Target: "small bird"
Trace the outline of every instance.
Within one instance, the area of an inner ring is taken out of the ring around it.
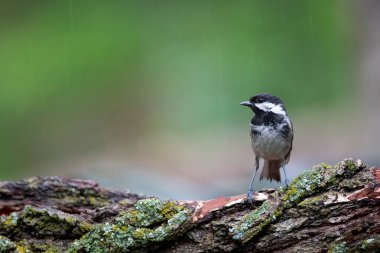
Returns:
[[[248,189],[247,198],[249,202],[253,203],[253,182],[255,178],[257,170],[259,169],[259,162],[260,158],[264,158],[264,164],[260,178],[261,181],[263,178],[280,182],[281,181],[280,168],[282,166],[285,178],[285,184],[287,187],[289,182],[286,175],[285,166],[289,161],[292,148],[293,136],[293,129],[291,121],[286,112],[285,107],[281,99],[270,94],[262,94],[258,94],[252,97],[247,101],[240,103],[241,105],[249,107],[254,112],[254,116],[251,120],[249,134],[251,138],[252,149],[255,156],[255,168],[251,182]]]

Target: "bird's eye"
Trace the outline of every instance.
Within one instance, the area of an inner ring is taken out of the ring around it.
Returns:
[[[257,102],[260,103],[264,102],[265,101],[261,98],[257,98]]]

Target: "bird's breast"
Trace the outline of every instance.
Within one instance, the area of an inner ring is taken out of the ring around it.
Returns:
[[[250,124],[250,133],[252,144],[252,148],[255,155],[261,157],[265,159],[270,160],[284,159],[284,158],[290,149],[292,143],[286,140],[288,139],[284,137],[279,129],[274,127],[271,125],[259,125],[259,126]]]

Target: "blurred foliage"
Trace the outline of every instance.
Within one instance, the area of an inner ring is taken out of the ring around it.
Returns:
[[[247,111],[238,106],[239,102],[258,92],[271,92],[283,98],[294,113],[300,108],[332,104],[348,95],[352,89],[351,77],[352,47],[352,27],[351,6],[344,0],[330,1],[295,0],[287,1],[131,1],[24,1],[2,0],[0,4],[0,115],[1,119],[0,146],[0,177],[17,177],[22,170],[34,169],[42,161],[53,161],[62,156],[75,156],[93,149],[112,138],[122,135],[127,140],[150,134],[171,133],[184,135],[213,128],[220,125],[233,126],[247,119]]]

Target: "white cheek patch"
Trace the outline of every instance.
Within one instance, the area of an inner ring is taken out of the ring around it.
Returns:
[[[283,109],[280,105],[277,105],[269,102],[266,102],[262,103],[255,103],[255,106],[261,110],[267,112],[272,112],[276,114],[285,115],[286,115],[285,111]]]

